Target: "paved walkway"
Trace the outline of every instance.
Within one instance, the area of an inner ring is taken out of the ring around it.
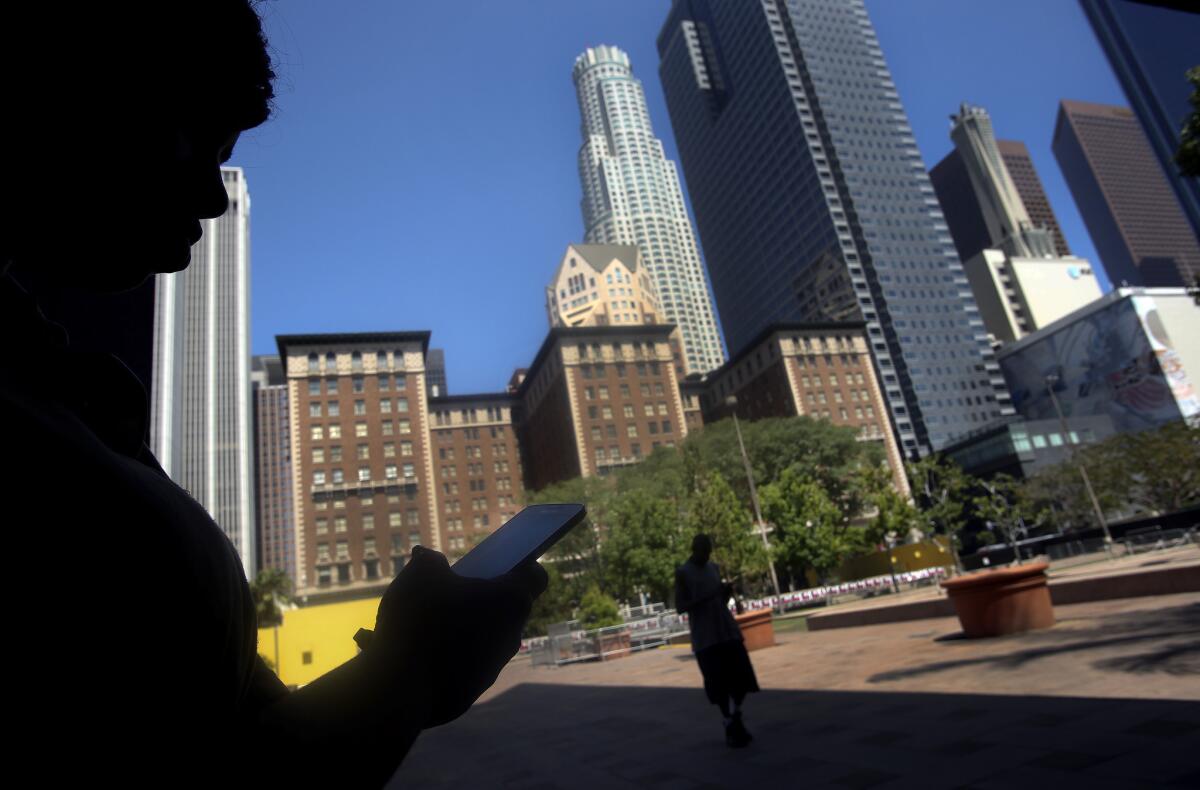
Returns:
[[[993,640],[961,640],[954,618],[782,635],[778,646],[752,653],[763,692],[747,701],[747,723],[758,738],[748,750],[726,749],[718,713],[704,699],[695,663],[687,649],[659,649],[612,662],[539,669],[514,661],[480,703],[459,721],[423,735],[397,775],[394,787],[616,788],[941,787],[1200,787],[1200,593],[1061,606],[1053,629]]]

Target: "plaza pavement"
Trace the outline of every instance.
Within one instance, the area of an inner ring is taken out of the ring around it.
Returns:
[[[1200,593],[1058,606],[1058,624],[1052,629],[990,640],[962,640],[954,617],[814,632],[780,633],[777,646],[751,653],[763,691],[746,703],[747,724],[757,737],[748,750],[726,749],[718,713],[704,699],[697,667],[687,648],[662,648],[614,661],[546,669],[515,660],[466,717],[422,736],[393,780],[392,787],[553,788],[952,788],[1080,788],[1200,787]]]

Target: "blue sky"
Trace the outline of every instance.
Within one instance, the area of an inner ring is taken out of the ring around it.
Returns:
[[[646,89],[652,121],[671,158],[678,159],[658,79],[655,40],[669,0],[539,0],[432,2],[277,0],[265,4],[266,23],[280,71],[277,116],[265,126],[243,136],[231,163],[246,168],[252,203],[252,345],[254,353],[273,353],[276,333],[430,329],[436,346],[445,348],[451,393],[501,390],[514,367],[528,364],[547,333],[543,289],[567,243],[582,240],[576,155],[580,142],[578,112],[570,76],[573,59],[585,47],[607,42],[627,50]],[[868,0],[867,5],[928,167],[950,150],[947,116],[964,100],[989,108],[998,136],[1026,141],[1073,253],[1096,260],[1093,249],[1049,148],[1058,98],[1126,103],[1074,0]]]

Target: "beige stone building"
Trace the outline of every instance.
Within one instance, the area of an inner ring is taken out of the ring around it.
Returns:
[[[548,317],[551,327],[602,326],[626,326],[661,323],[661,305],[652,279],[646,271],[637,247],[626,245],[588,244],[571,244],[567,249],[546,291]]]

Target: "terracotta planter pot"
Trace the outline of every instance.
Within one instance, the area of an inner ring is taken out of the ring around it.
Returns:
[[[775,645],[772,612],[769,608],[752,612],[748,612],[735,616],[744,640],[744,645],[747,651],[751,651]]]
[[[970,638],[989,637],[1051,627],[1055,621],[1046,575],[1047,563],[1040,562],[1026,565],[974,573],[942,582],[941,586],[946,589],[955,608],[965,635]]]
[[[628,656],[631,652],[631,637],[628,631],[605,634],[598,637],[598,645],[602,661],[611,660]]]

